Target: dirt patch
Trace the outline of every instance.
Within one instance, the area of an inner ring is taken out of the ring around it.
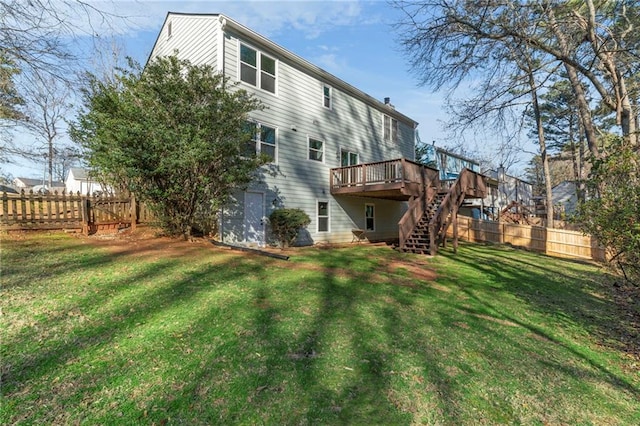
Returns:
[[[172,258],[181,257],[187,257],[192,253],[196,251],[209,250],[213,252],[221,250],[212,245],[209,240],[202,238],[193,238],[187,241],[181,238],[171,238],[162,235],[159,229],[148,227],[140,227],[134,231],[127,229],[123,231],[112,233],[98,233],[88,236],[77,234],[77,237],[84,242],[104,248],[115,254],[142,257],[151,256]]]
[[[126,230],[118,232],[100,233],[89,236],[77,234],[77,238],[87,243],[102,247],[115,254],[139,257],[188,257],[193,253],[205,250],[218,253],[223,252],[230,253],[235,249],[214,246],[208,238],[193,238],[188,241],[178,238],[170,238],[162,235],[158,229],[149,227],[139,227],[136,231]],[[400,285],[416,287],[427,282],[435,285],[436,274],[427,263],[423,262],[395,260],[381,258],[377,270],[380,274],[381,280],[386,282],[385,276],[394,276],[394,282]],[[265,247],[262,251],[290,256],[295,256],[299,250],[308,250],[308,247],[300,248],[287,248],[283,250],[276,247]],[[325,270],[321,265],[300,264],[287,262],[285,267],[294,269]],[[332,275],[348,277],[353,276],[353,271],[332,269]],[[329,246],[319,245],[316,249],[329,249],[343,247],[340,245],[333,245]],[[261,254],[236,251],[244,256],[256,257]],[[407,276],[403,278],[398,277],[399,273],[403,273]]]
[[[406,262],[400,261],[391,261],[387,266],[387,272],[391,273],[395,273],[399,270],[406,270],[407,272],[413,279],[423,281],[434,281],[437,276],[434,270],[429,269],[425,269],[425,265]]]

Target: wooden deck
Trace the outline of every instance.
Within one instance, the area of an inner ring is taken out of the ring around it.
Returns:
[[[388,161],[362,164],[331,169],[330,174],[330,190],[332,195],[356,196],[406,201],[413,197],[418,197],[428,186],[439,187],[438,171],[406,159],[396,159]]]

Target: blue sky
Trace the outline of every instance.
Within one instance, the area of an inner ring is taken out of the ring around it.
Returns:
[[[97,34],[108,43],[115,40],[120,47],[120,54],[130,56],[143,64],[146,60],[168,11],[196,13],[223,13],[378,99],[389,97],[398,110],[420,123],[418,129],[421,140],[427,142],[436,141],[437,145],[444,147],[453,146],[443,126],[446,119],[444,93],[433,93],[429,88],[419,87],[417,77],[411,73],[404,55],[400,50],[392,25],[402,16],[385,1],[210,1],[110,1],[90,2],[101,10],[114,13],[124,18],[112,17],[106,25],[96,17],[91,18],[91,28],[87,29],[87,17],[78,18],[76,27]],[[42,177],[43,165],[24,163],[18,166],[2,167],[16,176]],[[479,149],[476,140],[466,145],[467,152],[479,152],[485,156],[492,155],[487,147]]]

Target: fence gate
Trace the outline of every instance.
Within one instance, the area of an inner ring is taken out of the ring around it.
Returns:
[[[56,193],[48,194],[27,193],[23,191],[19,194],[2,193],[0,208],[0,229],[5,230],[35,230],[78,229],[85,233],[90,233],[105,229],[118,229],[128,227],[134,227],[140,222],[140,213],[143,212],[144,222],[151,222],[151,217],[144,207],[138,204],[133,196],[126,197],[120,196],[92,196],[77,194]]]

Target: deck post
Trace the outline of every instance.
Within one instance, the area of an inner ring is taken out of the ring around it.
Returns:
[[[401,188],[404,189],[405,187],[406,164],[406,162],[404,156],[400,161],[401,161],[400,175],[399,177],[401,180]]]
[[[367,170],[365,169],[367,168],[366,164],[362,164],[361,168],[362,174],[362,184],[363,188],[366,187],[366,181],[367,183],[366,174]]]
[[[454,206],[454,209],[452,213],[453,235],[453,246],[454,254],[457,253],[458,243],[458,211],[457,202]]]
[[[435,256],[437,252],[436,238],[435,231],[435,225],[433,224],[429,224],[429,228],[430,248],[430,254],[431,256]]]

